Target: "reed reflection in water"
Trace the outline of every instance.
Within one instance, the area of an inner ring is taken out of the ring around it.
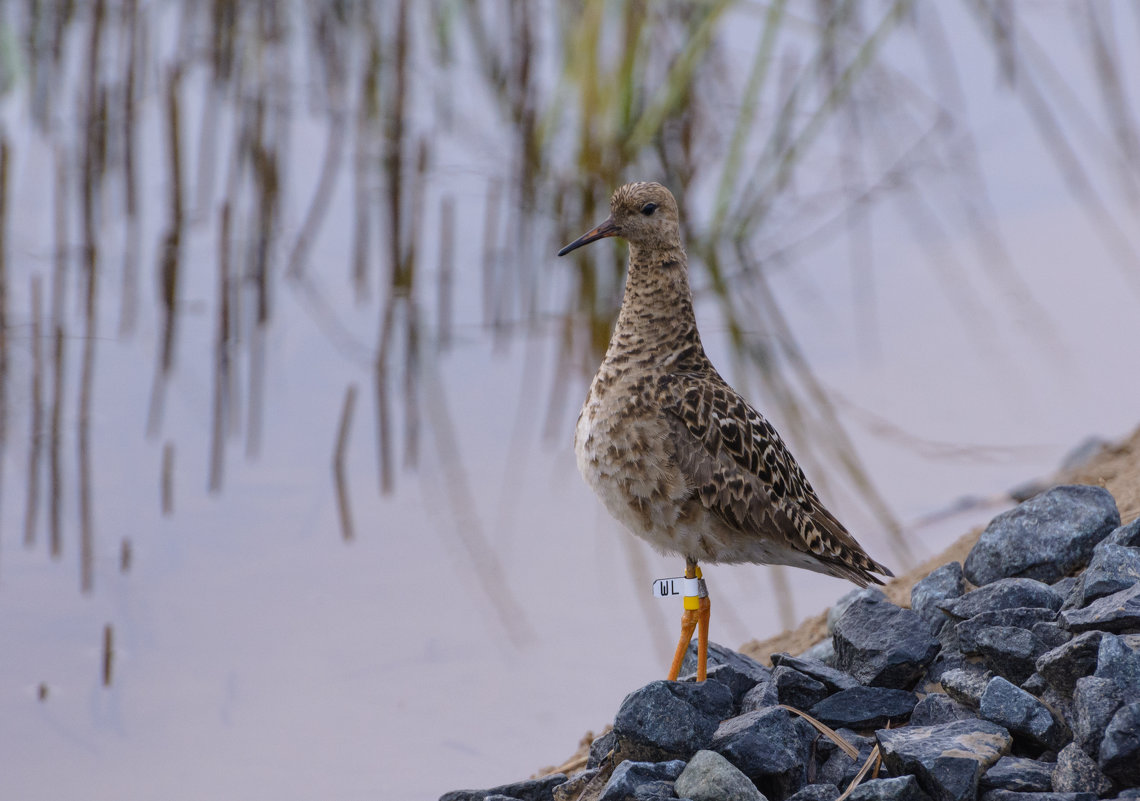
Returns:
[[[68,688],[110,685],[92,716],[67,719],[90,743],[171,692],[159,679],[175,668],[222,682],[263,667],[271,650],[253,628],[275,631],[282,642],[335,642],[350,656],[333,667],[289,653],[289,665],[317,683],[347,682],[364,700],[321,696],[335,725],[405,707],[371,684],[378,675],[406,685],[442,666],[440,684],[469,695],[474,707],[520,687],[555,710],[561,692],[597,702],[572,714],[549,711],[566,732],[601,724],[622,693],[652,676],[675,613],[637,590],[669,567],[630,538],[616,537],[578,481],[567,454],[574,413],[606,343],[621,294],[624,250],[601,247],[555,265],[552,252],[604,216],[607,191],[629,179],[651,177],[670,185],[681,204],[706,343],[733,382],[774,420],[861,539],[899,569],[940,547],[942,533],[905,525],[958,494],[997,491],[1052,462],[1094,423],[1116,434],[1135,413],[1073,388],[1075,370],[1104,377],[1091,362],[1128,363],[1126,305],[1140,292],[1131,227],[1137,193],[1135,8],[1124,2],[1068,7],[1063,13],[996,1],[937,7],[908,3],[33,2],[3,6],[4,107],[0,126],[0,597],[37,610],[45,630],[65,612],[84,622],[60,653],[33,628],[8,633],[25,648],[10,680],[66,710]],[[726,571],[718,597],[727,644],[772,632],[846,589],[773,570]],[[418,795],[450,784],[496,783],[494,744],[448,747],[437,734],[409,734],[394,754],[447,752],[458,772],[424,771],[408,781]],[[1083,285],[1105,306],[1072,311],[1076,293],[1046,243],[1057,218],[1077,215]],[[197,598],[233,611],[232,621],[153,613]],[[973,122],[1020,119],[1006,150],[984,128],[979,143]],[[610,646],[643,660],[614,669],[593,656]],[[559,692],[533,679],[565,661]],[[1040,198],[1071,195],[1072,207],[1046,215]],[[554,586],[576,586],[581,606],[559,599]],[[552,759],[574,736],[531,751]],[[440,711],[424,701],[409,717],[428,721]],[[246,653],[224,680],[210,671]],[[161,628],[187,632],[181,651]],[[71,658],[89,647],[101,665]]]

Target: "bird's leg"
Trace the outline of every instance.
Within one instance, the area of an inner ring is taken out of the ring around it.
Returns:
[[[693,634],[699,623],[697,681],[704,681],[707,673],[707,646],[709,614],[710,607],[700,569],[695,560],[687,559],[685,576],[684,607],[681,623],[682,629],[668,677],[672,681],[677,680],[684,657]]]

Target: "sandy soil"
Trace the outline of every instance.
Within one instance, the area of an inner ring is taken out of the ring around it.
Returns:
[[[1058,484],[1088,484],[1104,486],[1114,495],[1124,524],[1140,517],[1140,427],[1124,440],[1105,447],[1079,468],[1060,473],[1039,485],[1042,490]],[[750,640],[737,649],[765,664],[770,664],[770,654],[782,652],[799,654],[826,636],[826,611],[804,620],[796,628],[763,640]],[[942,553],[891,581],[883,588],[891,601],[901,606],[909,606],[910,591],[914,584],[936,568],[951,561],[963,561],[983,530],[978,528],[963,535]],[[558,772],[570,773],[584,767],[590,744],[597,735],[587,731],[574,755],[557,767],[545,768],[536,775]]]

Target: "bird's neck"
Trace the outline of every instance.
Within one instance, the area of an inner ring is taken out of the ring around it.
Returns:
[[[642,353],[659,358],[683,353],[692,358],[704,357],[697,329],[688,279],[687,257],[680,247],[657,250],[640,249],[630,245],[630,262],[623,301],[606,358],[619,354]]]

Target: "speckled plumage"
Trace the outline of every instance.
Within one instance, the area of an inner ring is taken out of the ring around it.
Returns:
[[[630,263],[622,307],[605,356],[593,380],[576,425],[575,448],[580,472],[615,518],[659,550],[682,555],[691,562],[748,562],[791,565],[848,579],[862,586],[881,582],[872,573],[892,574],[869,556],[822,503],[774,428],[721,378],[705,354],[696,325],[687,274],[687,259],[680,240],[677,205],[669,190],[656,183],[632,183],[617,189],[611,200],[611,218],[560,253],[605,236],[621,236],[630,243]]]

